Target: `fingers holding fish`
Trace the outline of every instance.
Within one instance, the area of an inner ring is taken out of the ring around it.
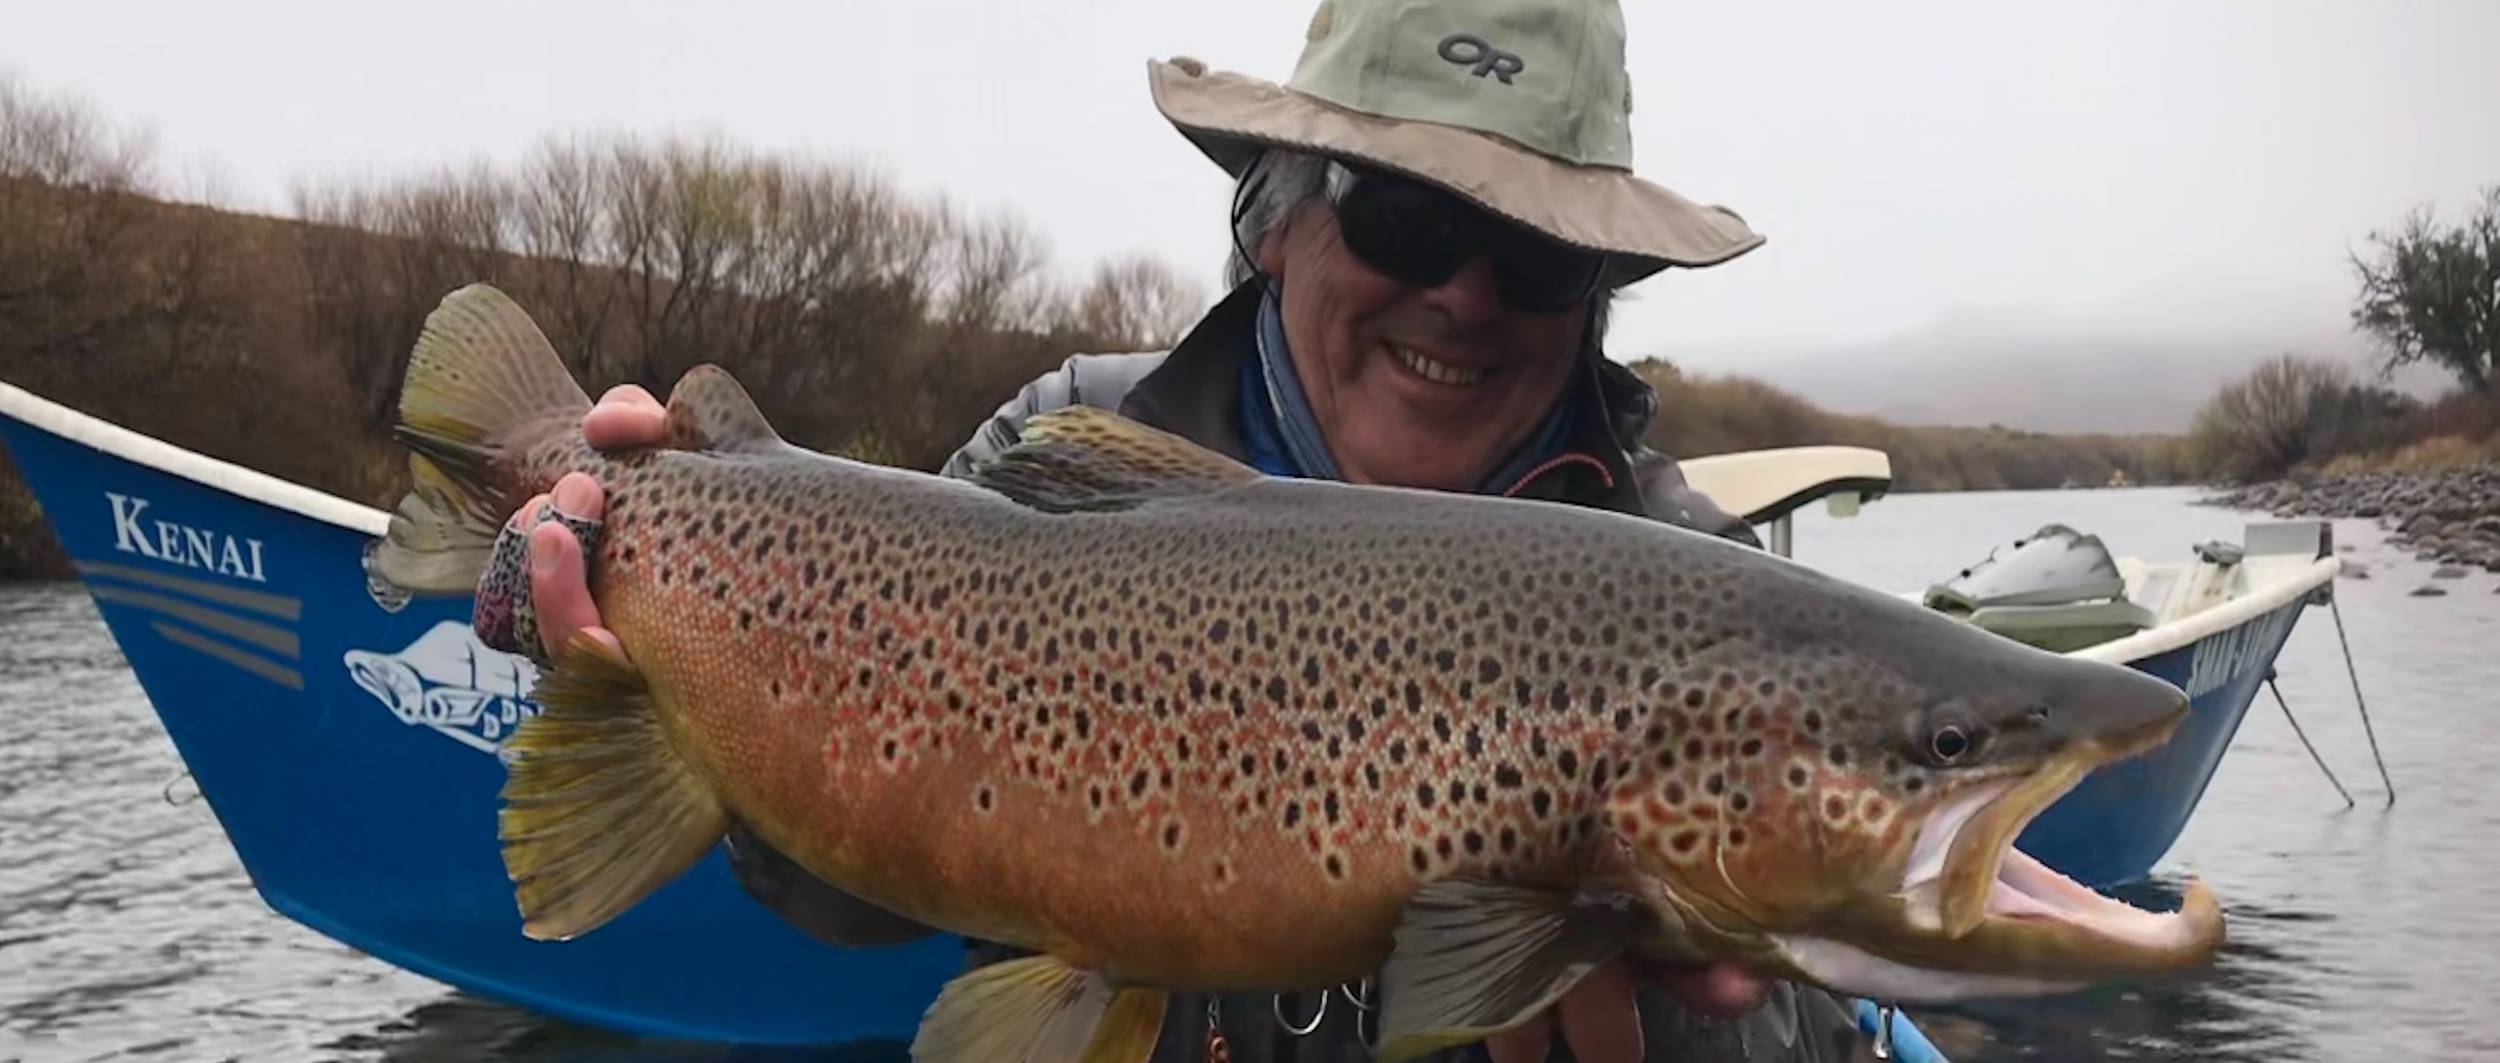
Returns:
[[[582,429],[585,440],[590,446],[602,450],[620,450],[657,444],[662,438],[667,410],[650,392],[638,385],[628,384],[610,388],[583,418]]]
[[[621,657],[625,653],[616,636],[602,625],[599,611],[588,590],[585,545],[574,529],[580,522],[595,525],[604,515],[604,496],[594,477],[576,471],[561,478],[552,491],[552,514],[530,530],[530,586],[545,652],[550,656],[570,641],[576,632],[585,633]]]
[[[1667,993],[1688,1009],[1711,1017],[1732,1018],[1759,1009],[1769,996],[1772,979],[1735,963],[1721,962],[1697,965],[1634,963],[1643,982]]]

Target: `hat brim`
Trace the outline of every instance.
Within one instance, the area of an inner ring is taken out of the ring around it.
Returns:
[[[1698,268],[1724,263],[1765,242],[1731,209],[1700,204],[1622,169],[1568,164],[1493,135],[1440,123],[1389,119],[1353,111],[1265,80],[1207,69],[1194,61],[1148,61],[1152,100],[1164,117],[1223,169],[1236,176],[1266,147],[1278,146],[1364,162],[1427,181],[1564,243],[1610,254],[1609,283],[1620,287],[1670,267]]]

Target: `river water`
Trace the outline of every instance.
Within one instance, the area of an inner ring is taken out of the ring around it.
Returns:
[[[2500,693],[2500,596],[2489,573],[2438,582],[2366,522],[2338,521],[2335,534],[2370,577],[2340,581],[2340,608],[2373,722],[2401,801],[2387,809],[2328,612],[2310,610],[2279,661],[2281,691],[2360,805],[2347,811],[2269,698],[2259,698],[2190,826],[2154,880],[2126,891],[2135,900],[2173,898],[2184,871],[2207,876],[2224,900],[2232,938],[2216,968],[2199,976],[2051,1000],[1913,1011],[1916,1022],[1957,1060],[2161,1059],[2379,1061],[2500,1059],[2500,898],[2489,885],[2500,860],[2500,789],[2492,781]],[[638,1059],[807,1058],[624,1039],[471,998],[362,956],[272,913],[257,897],[80,588],[64,585],[0,589],[0,1059]],[[1798,559],[1887,590],[1917,590],[2052,520],[2101,535],[2117,552],[2174,559],[2200,540],[2236,537],[2250,514],[2192,505],[2192,492],[2170,489],[1896,496],[1843,521],[1815,512],[1800,520]],[[2449,595],[2414,598],[2414,588],[2436,584]]]

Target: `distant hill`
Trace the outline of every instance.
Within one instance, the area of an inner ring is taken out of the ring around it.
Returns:
[[[2198,407],[2219,388],[2273,355],[2288,351],[2345,362],[2362,371],[2372,365],[2365,343],[2311,312],[2297,325],[2273,328],[2132,330],[2112,326],[2072,325],[2041,317],[1963,311],[1909,333],[1869,343],[1814,349],[1714,350],[1676,358],[1680,364],[1754,376],[1831,410],[1913,425],[2000,425],[2054,433],[2176,433],[2186,431]],[[2428,395],[2442,381],[2408,375],[2395,382],[2405,389]]]

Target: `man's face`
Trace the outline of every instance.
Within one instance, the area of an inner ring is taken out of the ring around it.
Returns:
[[[1313,199],[1262,240],[1257,252],[1261,268],[1282,283],[1282,321],[1296,373],[1339,470],[1349,482],[1470,491],[1538,428],[1567,386],[1585,330],[1586,303],[1549,314],[1510,308],[1498,296],[1490,266],[1480,255],[1439,287],[1413,288],[1374,270],[1344,245],[1331,207]]]

